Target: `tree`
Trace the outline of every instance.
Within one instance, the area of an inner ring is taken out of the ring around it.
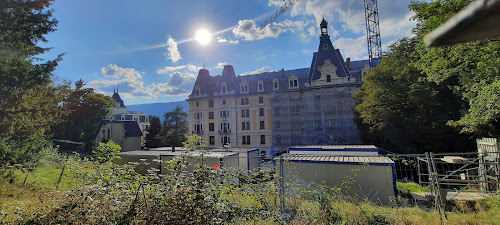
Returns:
[[[56,110],[58,105],[64,94],[64,85],[54,85],[51,80],[53,71],[63,55],[59,55],[56,59],[44,62],[36,56],[46,52],[50,49],[38,46],[39,41],[46,42],[45,35],[54,31],[58,21],[52,18],[53,10],[47,10],[53,0],[35,0],[31,1],[13,0],[2,0],[0,4],[0,142],[0,165],[8,163],[24,163],[31,160],[36,160],[38,152],[50,145],[46,131],[52,125],[60,121],[61,114]]]
[[[361,134],[365,142],[372,143],[384,148],[399,152],[448,151],[458,151],[461,136],[456,130],[446,125],[447,121],[459,118],[462,101],[452,92],[447,87],[448,83],[436,84],[426,80],[426,75],[410,64],[418,57],[415,53],[417,38],[404,38],[389,46],[389,51],[385,55],[380,65],[370,71],[364,78],[364,83],[360,91],[354,95],[359,104],[355,108],[360,118],[358,122],[364,123],[357,127],[362,130]]]
[[[69,94],[62,102],[61,111],[67,112],[64,118],[64,122],[53,128],[52,129],[55,138],[84,142],[87,147],[93,147],[95,136],[101,124],[101,120],[107,118],[111,112],[111,106],[115,103],[111,97],[95,92],[95,90],[91,88],[84,88],[85,83],[81,79],[75,83],[75,89],[70,90]]]
[[[147,134],[145,138],[145,145],[147,148],[151,148],[160,147],[161,145],[161,140],[159,135],[161,131],[162,127],[159,117],[153,116],[150,121],[150,125],[147,130]]]
[[[182,106],[177,105],[177,107],[171,111],[166,113],[161,133],[164,145],[174,147],[178,146],[182,146],[183,142],[186,140],[186,136],[188,132],[188,128],[187,113],[182,110]]]
[[[425,48],[422,40],[423,36],[436,28],[471,2],[471,0],[444,0],[429,3],[423,2],[414,2],[410,3],[410,9],[416,13],[413,18],[418,23],[413,31],[417,36],[419,41],[417,50],[418,58],[414,65],[428,76],[428,80],[438,84],[449,81],[455,81],[450,87],[456,94],[465,100],[468,104],[460,118],[448,121],[448,125],[461,128],[461,132],[477,135],[491,135],[496,136],[500,135],[500,43],[487,41],[477,42],[437,48]]]

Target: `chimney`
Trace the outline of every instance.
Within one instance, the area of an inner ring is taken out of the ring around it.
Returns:
[[[283,67],[281,71],[282,77],[284,77],[284,69]]]
[[[349,56],[346,60],[346,63],[349,70],[351,69],[351,61]]]

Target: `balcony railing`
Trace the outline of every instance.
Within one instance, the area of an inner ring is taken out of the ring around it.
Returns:
[[[229,129],[221,129],[223,130],[219,130],[219,134],[230,134],[231,132],[231,130]]]
[[[193,129],[192,134],[199,134],[197,135],[203,134],[203,130],[194,130]]]

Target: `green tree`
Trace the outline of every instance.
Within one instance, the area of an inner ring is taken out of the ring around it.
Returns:
[[[182,142],[184,149],[189,150],[204,150],[204,149],[206,145],[205,141],[198,135],[194,134],[189,136],[188,136],[185,142]]]
[[[147,130],[147,134],[145,138],[145,145],[147,148],[151,148],[160,147],[161,145],[161,140],[159,135],[161,131],[162,126],[159,117],[153,116],[150,121],[150,125]]]
[[[452,126],[461,128],[461,132],[477,135],[500,135],[500,43],[488,41],[477,42],[437,48],[426,48],[422,40],[423,36],[436,28],[466,6],[472,0],[443,0],[429,3],[423,2],[411,2],[410,9],[416,13],[413,19],[418,23],[413,31],[417,36],[419,41],[417,51],[419,58],[414,62],[415,67],[419,69],[427,75],[429,80],[438,84],[451,81],[450,89],[466,101],[468,105],[463,112],[461,117],[455,120],[450,120],[448,124]]]
[[[161,134],[163,140],[163,144],[171,147],[182,146],[183,142],[186,140],[186,136],[188,132],[188,128],[187,113],[183,111],[182,106],[177,105],[177,107],[171,111],[164,114],[165,118],[162,129]]]
[[[84,142],[88,148],[94,146],[93,142],[100,125],[101,121],[109,116],[111,112],[111,106],[115,103],[111,97],[95,92],[95,90],[91,88],[84,88],[85,83],[81,79],[75,83],[75,89],[72,89],[61,105],[61,110],[67,112],[64,118],[64,122],[53,128],[54,137],[60,139],[65,139]]]
[[[381,147],[400,152],[437,151],[457,151],[461,143],[459,140],[461,137],[456,130],[446,125],[446,121],[458,118],[462,102],[456,95],[449,90],[446,83],[440,85],[427,81],[422,73],[418,69],[411,66],[412,62],[416,60],[415,50],[417,46],[417,40],[413,38],[403,38],[390,46],[379,66],[371,70],[364,78],[364,83],[360,91],[354,95],[359,104],[355,108],[363,125],[359,126],[365,142],[375,144]]]
[[[97,150],[93,151],[95,155],[97,162],[102,163],[106,163],[111,162],[115,159],[120,159],[120,157],[116,155],[119,153],[122,148],[111,140],[106,143],[104,143],[100,142],[98,148],[97,146]]]
[[[47,10],[53,0],[35,0],[31,1],[13,0],[2,0],[0,4],[0,164],[13,163],[24,163],[28,161],[37,159],[37,153],[50,145],[46,130],[52,125],[60,121],[61,114],[57,111],[59,103],[64,95],[63,90],[64,86],[56,85],[51,82],[52,73],[63,55],[59,55],[56,59],[44,62],[36,56],[48,52],[49,48],[40,47],[38,42],[47,42],[44,36],[54,31],[58,21],[52,18],[53,10]]]

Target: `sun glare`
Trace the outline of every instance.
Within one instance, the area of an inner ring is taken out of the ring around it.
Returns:
[[[205,45],[209,43],[211,39],[211,34],[205,29],[201,29],[196,32],[196,39],[200,44]]]

